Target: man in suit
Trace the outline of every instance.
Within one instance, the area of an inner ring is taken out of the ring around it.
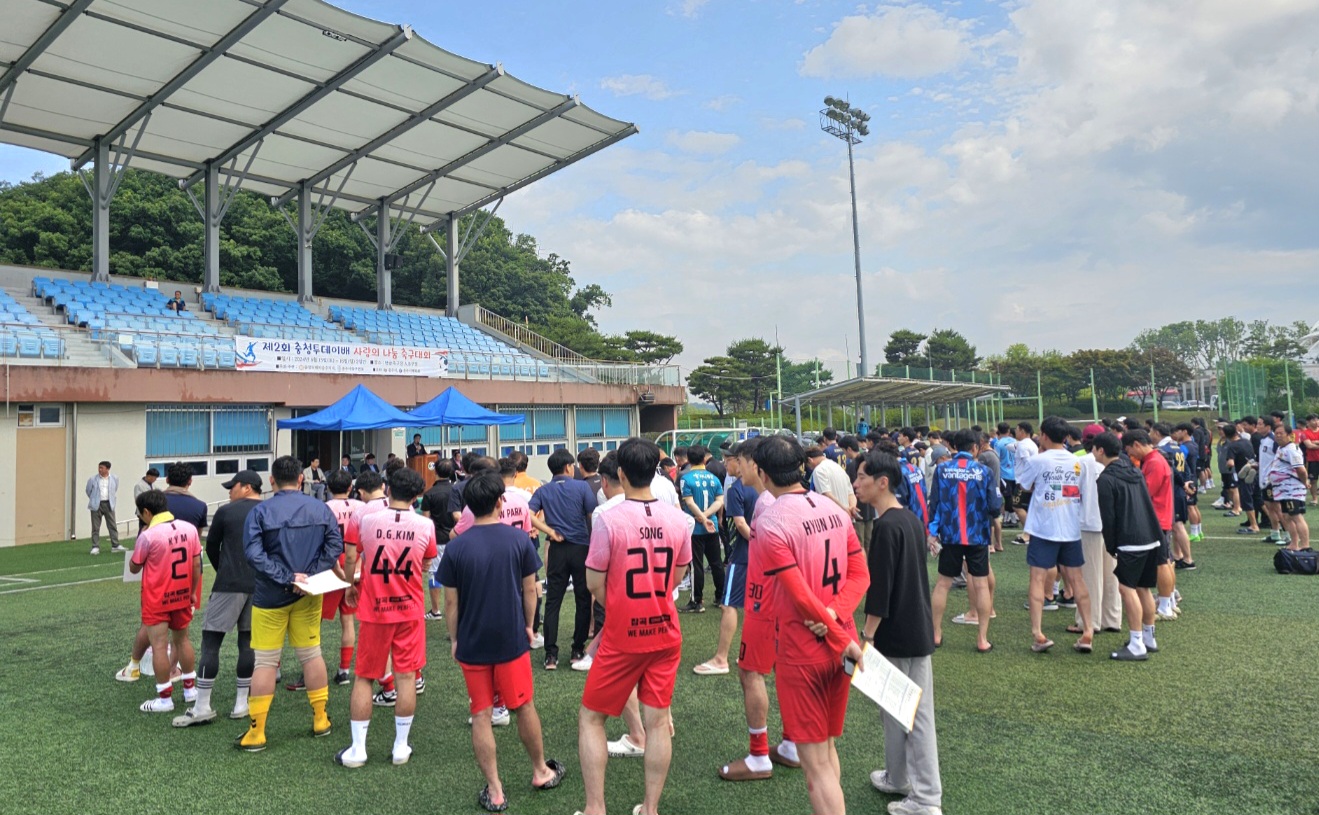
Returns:
[[[101,461],[98,465],[98,473],[87,480],[85,491],[88,498],[88,508],[91,514],[92,531],[91,536],[92,542],[90,555],[100,555],[100,529],[102,518],[107,524],[112,553],[120,553],[125,551],[119,543],[115,511],[117,502],[118,478],[111,473],[111,461]]]
[[[379,473],[380,470],[376,463],[375,457],[373,453],[368,453],[365,457],[362,472],[367,472],[367,471]]]
[[[409,460],[415,457],[427,455],[427,451],[422,442],[422,436],[418,433],[413,436],[412,443],[408,445],[406,453]]]
[[[303,471],[303,488],[305,492],[322,501],[326,500],[325,472],[320,466],[320,462],[318,456],[311,459],[310,466]]]
[[[344,455],[342,459],[341,469],[348,472],[354,479],[357,474],[356,468],[352,465],[350,456]]]

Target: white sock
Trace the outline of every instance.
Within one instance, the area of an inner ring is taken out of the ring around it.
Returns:
[[[795,742],[784,739],[779,746],[779,751],[782,756],[792,761],[799,762],[800,760]]]
[[[1170,597],[1156,596],[1158,612],[1165,613],[1171,608],[1172,602]]]
[[[1145,647],[1157,647],[1157,643],[1155,639],[1155,625],[1145,625],[1142,634],[1143,642]]]
[[[407,748],[408,738],[413,721],[414,716],[395,716],[396,730],[394,748],[396,752]]]
[[[248,699],[250,690],[250,686],[239,686],[236,692],[235,703],[234,705],[235,709],[241,709],[248,706]]]
[[[366,739],[370,721],[366,720],[361,721],[355,720],[350,720],[350,725],[352,740],[352,744],[351,751],[355,756],[362,757],[366,756]]]
[[[745,760],[747,767],[754,772],[765,772],[772,771],[773,767],[772,763],[768,756],[756,756],[748,754]]]
[[[1132,630],[1130,633],[1130,639],[1128,649],[1135,654],[1141,654],[1146,652],[1146,648],[1143,639],[1143,634],[1141,630]]]
[[[130,659],[128,664],[128,668],[130,671],[139,670],[140,672],[140,661],[133,659],[130,655]]]
[[[209,685],[203,688],[199,683],[196,688],[197,697],[194,706],[194,711],[198,713],[202,713],[210,711],[210,699],[213,688]]]

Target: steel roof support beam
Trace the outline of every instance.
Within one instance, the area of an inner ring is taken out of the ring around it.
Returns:
[[[390,203],[405,198],[412,193],[440,179],[525,135],[535,129],[561,116],[579,105],[581,101],[575,97],[555,107],[536,116],[532,119],[443,166],[436,169],[388,196],[384,200]]]
[[[307,181],[314,186],[326,180],[344,168],[367,156],[400,135],[423,123],[458,101],[476,92],[504,74],[502,67],[494,66],[484,74],[472,80],[437,102],[411,115],[406,119],[352,152],[310,177]],[[298,193],[294,187],[274,200],[274,206],[281,206]]]
[[[490,203],[531,184],[549,175],[608,147],[638,132],[636,125],[629,126],[615,134],[523,179],[486,196],[457,212],[450,214],[449,218],[452,219],[481,208]],[[443,225],[444,220],[438,220],[422,228],[423,235]]]
[[[259,142],[282,126],[295,118],[373,65],[386,57],[412,38],[412,29],[402,25],[394,35],[358,60],[312,91],[216,157],[214,161],[223,164]],[[195,173],[184,181],[184,186],[190,186],[201,180],[202,173]],[[296,193],[296,189],[291,191],[289,197]]]
[[[0,78],[0,93],[4,92],[14,84],[22,73],[26,71],[69,26],[78,19],[93,0],[75,0],[60,13],[56,19],[19,58],[12,63]]]
[[[224,55],[228,50],[269,17],[279,10],[288,0],[267,0],[264,6],[252,12],[211,47],[204,50],[194,61],[148,98],[101,137],[112,141],[120,137],[212,63]],[[91,151],[86,151],[72,162],[75,170],[93,158]]]

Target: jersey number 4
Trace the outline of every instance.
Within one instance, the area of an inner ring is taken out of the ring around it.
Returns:
[[[831,553],[831,542],[827,538],[824,542],[824,564],[822,580],[822,587],[831,588],[833,595],[838,594],[842,576],[840,571],[838,558]]]
[[[649,554],[650,550],[643,548],[631,548],[626,551],[628,556],[640,555],[640,564],[626,572],[626,594],[631,599],[643,599],[651,597],[665,597],[668,593],[672,573],[673,551],[672,547],[654,547],[655,563],[652,569]],[[652,592],[639,590],[634,586],[637,576],[651,572],[662,575],[663,588]]]
[[[413,565],[408,559],[411,547],[405,546],[396,561],[392,565],[383,547],[377,548],[370,569],[370,574],[381,575],[385,584],[389,583],[391,574],[399,575],[406,580],[411,580],[413,575]]]

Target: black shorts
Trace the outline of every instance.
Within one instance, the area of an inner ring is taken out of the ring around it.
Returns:
[[[1156,553],[1156,565],[1163,565],[1172,562],[1170,542],[1170,531],[1163,531],[1160,545],[1156,550],[1152,550]]]
[[[1017,485],[1014,480],[1003,479],[1002,483],[1003,505],[1003,513],[1011,513],[1016,507]]]
[[[1235,473],[1231,472],[1222,472],[1220,476],[1221,485],[1223,489],[1229,489],[1236,488],[1238,485]]]
[[[1187,506],[1198,506],[1198,500],[1199,494],[1197,485],[1192,484],[1191,492],[1185,498]]]
[[[1184,523],[1188,522],[1189,516],[1188,508],[1189,504],[1184,490],[1178,490],[1174,489],[1174,522]]]
[[[1275,502],[1273,495],[1273,491],[1272,486],[1266,486],[1262,491],[1263,502]]]
[[[1118,551],[1116,557],[1117,564],[1114,570],[1119,585],[1129,588],[1157,588],[1160,547],[1148,550],[1136,552]]]
[[[1291,499],[1278,502],[1282,513],[1289,516],[1302,516],[1306,514],[1306,504],[1304,500],[1298,500]]]
[[[1308,474],[1312,482],[1318,480],[1319,480],[1319,461],[1307,461],[1306,464]]]
[[[1237,486],[1240,501],[1240,505],[1239,509],[1243,511],[1253,511],[1257,508],[1258,484],[1247,481],[1239,481]]]
[[[1019,489],[1016,502],[1016,508],[1028,511],[1034,493]]]
[[[988,546],[944,545],[940,551],[938,566],[938,574],[945,577],[953,578],[961,575],[964,561],[969,575],[973,577],[987,577],[989,573],[989,559]]]

